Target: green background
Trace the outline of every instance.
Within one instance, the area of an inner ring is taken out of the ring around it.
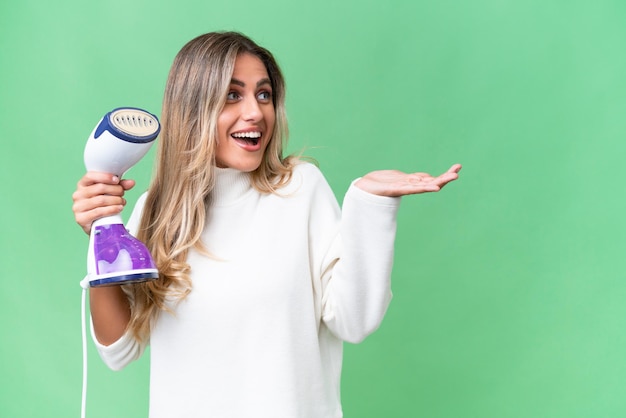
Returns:
[[[0,346],[0,417],[79,417],[82,377],[79,281],[85,276],[87,238],[73,221],[71,195],[83,171],[82,153],[87,137],[103,113],[119,106],[139,106],[159,114],[165,78],[175,54],[188,40],[204,32],[223,29],[243,31],[274,52],[286,75],[291,138],[289,150],[315,156],[340,200],[351,180],[371,170],[389,168],[438,174],[457,162],[464,164],[460,179],[440,193],[405,198],[401,206],[393,283],[394,299],[380,329],[360,345],[346,345],[343,384],[345,417],[478,417],[626,417],[626,285],[624,281],[624,186],[622,182],[626,127],[626,3],[622,0],[459,0],[231,1],[43,1],[23,0],[0,4],[0,163],[2,212],[0,218],[0,311],[2,339]],[[143,417],[148,413],[148,356],[119,373],[107,370],[90,343],[88,417]],[[131,202],[148,186],[153,151],[128,174],[140,183],[128,197]]]

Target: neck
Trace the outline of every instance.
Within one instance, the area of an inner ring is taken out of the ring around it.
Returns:
[[[252,189],[251,182],[251,174],[234,169],[228,168],[223,168],[215,167],[215,186],[212,193],[212,205],[217,206],[225,206],[236,202],[248,192]]]

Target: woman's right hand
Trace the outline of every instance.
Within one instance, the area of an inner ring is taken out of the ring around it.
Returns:
[[[135,180],[121,180],[116,176],[108,173],[98,172],[87,172],[78,182],[76,191],[72,194],[73,202],[72,209],[74,213],[76,221],[88,235],[90,234],[92,224],[96,219],[117,214],[121,212],[126,202],[123,196],[126,191],[131,189],[135,184]]]

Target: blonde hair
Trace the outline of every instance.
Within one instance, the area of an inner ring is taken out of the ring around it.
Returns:
[[[265,65],[272,85],[273,101],[276,118],[274,131],[259,167],[251,174],[252,186],[261,192],[268,193],[275,192],[289,181],[295,161],[292,157],[283,157],[283,147],[288,134],[285,106],[285,82],[279,67],[271,53],[240,33],[232,32],[212,32],[197,37],[186,44],[175,58],[168,77],[164,95],[161,120],[162,127],[157,153],[157,162],[145,204],[138,236],[149,248],[160,272],[158,280],[129,286],[125,289],[131,301],[131,318],[129,327],[136,339],[143,340],[149,335],[152,324],[161,311],[168,310],[164,300],[171,297],[181,300],[191,292],[190,266],[186,262],[189,251],[193,248],[204,254],[209,255],[200,238],[204,228],[215,180],[214,174],[218,116],[224,107],[237,56],[243,53],[249,53],[259,58]]]

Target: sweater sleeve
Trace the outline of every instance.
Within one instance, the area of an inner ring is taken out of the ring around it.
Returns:
[[[378,328],[382,321],[392,296],[391,289],[391,277],[396,229],[396,218],[401,198],[377,196],[364,191],[355,186],[353,182],[346,194],[344,199],[338,233],[324,258],[321,280],[322,288],[322,320],[334,335],[347,342],[358,343]]]
[[[103,345],[97,339],[93,327],[93,323],[91,323],[91,331],[92,339],[101,358],[106,365],[113,370],[120,370],[133,361],[140,358],[148,343],[140,343],[132,336],[131,332],[127,330],[125,334],[112,344],[107,346]],[[132,235],[136,235],[146,196],[145,192],[138,200],[126,225],[127,228]],[[129,298],[130,299],[128,292],[125,292]]]
[[[112,370],[119,371],[133,361],[141,357],[146,346],[146,344],[139,343],[128,331],[119,339],[111,345],[105,346],[98,342],[93,327],[93,323],[91,323],[91,328],[92,338],[99,354],[104,363]]]

